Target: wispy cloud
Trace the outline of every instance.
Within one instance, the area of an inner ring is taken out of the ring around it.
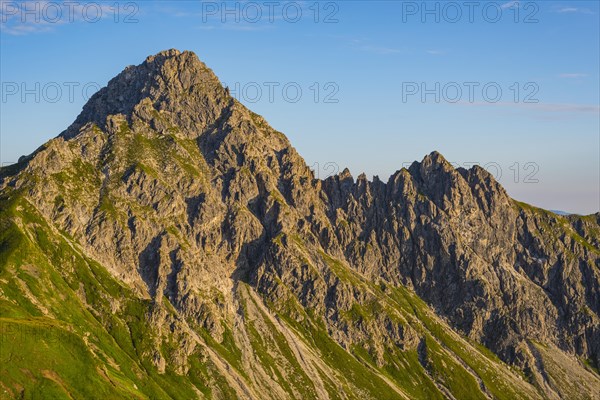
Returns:
[[[563,73],[558,75],[559,78],[572,79],[577,79],[584,78],[588,76],[588,74],[580,73]]]
[[[271,25],[259,24],[217,24],[215,25],[201,25],[196,27],[197,29],[210,31],[213,30],[239,31],[251,32],[260,31],[264,31],[276,28]]]
[[[395,48],[388,47],[382,46],[367,45],[363,45],[358,47],[359,50],[362,51],[376,54],[385,55],[402,53],[402,50]]]
[[[170,17],[196,19],[204,24],[210,24],[248,25],[252,24],[259,25],[273,25],[277,23],[293,23],[314,18],[314,3],[303,0],[298,0],[294,2],[293,10],[282,11],[286,3],[272,2],[258,2],[246,0],[240,0],[232,2],[211,2],[207,1],[173,2],[167,1],[161,4],[159,10]],[[262,29],[240,28],[224,28],[232,30],[262,30]]]
[[[577,13],[581,14],[594,15],[595,13],[591,10],[587,8],[576,7],[568,6],[560,6],[558,7],[554,7],[554,12],[562,14],[573,14]]]
[[[58,24],[64,23],[61,21],[49,22],[41,17],[41,9],[48,6],[49,1],[34,1],[8,2],[4,0],[0,0],[0,32],[7,34],[17,36],[50,31]]]
[[[170,15],[171,15],[174,17],[181,18],[192,17],[196,18],[198,17],[202,17],[202,14],[200,13],[196,13],[181,11],[172,11]]]
[[[56,23],[48,23],[40,21],[36,23],[18,23],[14,24],[2,23],[0,25],[0,32],[10,35],[15,36],[20,36],[37,33],[52,32],[56,26]]]
[[[535,111],[566,113],[591,113],[596,114],[600,113],[600,105],[569,104],[551,103],[546,103],[530,104],[522,103],[519,107],[526,109],[537,110]]]
[[[448,51],[444,50],[430,49],[431,50],[426,50],[426,54],[427,53],[431,55],[444,55],[448,54]]]
[[[492,102],[468,102],[458,102],[457,104],[469,106],[476,106],[499,107],[510,108],[548,113],[585,113],[600,114],[600,105],[571,104],[567,103],[526,103],[504,102],[490,103]]]
[[[52,32],[58,27],[80,22],[96,23],[102,20],[114,20],[120,11],[115,8],[120,6],[111,3],[91,2],[68,2],[62,3],[49,0],[6,1],[0,0],[0,32],[15,36],[31,34]],[[136,8],[133,15],[140,10]],[[124,20],[121,15],[120,21]]]
[[[516,7],[516,8],[520,7],[520,2],[518,1],[509,1],[509,2],[502,4],[501,7],[502,9],[506,9]]]
[[[357,51],[365,52],[380,55],[389,55],[405,53],[405,50],[400,48],[384,45],[386,44],[374,43],[370,40],[366,38],[359,38],[355,37],[347,36],[332,35],[331,38],[343,42],[349,47]]]

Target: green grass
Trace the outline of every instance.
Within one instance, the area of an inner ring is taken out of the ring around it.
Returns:
[[[14,192],[0,196],[0,220],[2,224],[0,235],[0,324],[2,389],[16,398],[61,398],[118,399],[146,399],[191,398],[196,396],[192,384],[205,393],[210,393],[209,381],[218,386],[223,393],[232,393],[226,382],[219,376],[209,361],[199,362],[198,355],[192,354],[190,372],[194,379],[179,375],[169,369],[161,375],[154,366],[151,357],[157,341],[147,320],[152,307],[149,301],[140,300],[127,288],[113,279],[105,268],[84,256],[67,236],[52,230],[31,205]],[[111,307],[111,300],[120,303],[120,309],[115,313]]]
[[[304,399],[315,398],[317,395],[311,380],[298,362],[291,349],[286,339],[283,335],[275,326],[264,312],[258,308],[259,306],[250,298],[259,312],[260,319],[269,334],[265,335],[260,333],[255,327],[255,323],[250,320],[246,312],[247,327],[254,352],[261,361],[261,365],[268,371],[272,371],[277,380],[292,398]],[[248,288],[244,288],[244,290],[248,291]],[[249,298],[248,294],[244,297]],[[247,305],[243,308],[247,309]]]
[[[596,247],[583,237],[578,234],[573,228],[572,223],[580,218],[583,221],[590,217],[572,216],[568,217],[557,215],[549,211],[538,208],[522,202],[514,201],[515,205],[517,209],[526,211],[535,218],[535,222],[538,227],[539,235],[560,244],[564,253],[570,261],[577,262],[578,257],[569,246],[565,246],[562,236],[565,235],[574,241],[580,246],[589,252],[600,255],[600,248]]]
[[[414,294],[401,287],[388,287],[388,291],[393,299],[406,306],[407,302],[411,306],[414,314],[423,324],[430,334],[448,350],[464,362],[472,370],[477,374],[494,397],[498,399],[526,399],[528,396],[510,382],[512,381],[518,382],[518,376],[506,365],[500,362],[496,356],[488,357],[487,352],[483,353],[474,347],[470,346],[467,341],[462,341],[453,334],[449,328],[436,318],[425,303]],[[503,377],[508,375],[513,377],[509,381]],[[451,376],[447,379],[456,379]],[[503,370],[505,375],[499,373]]]
[[[2,329],[2,357],[0,371],[5,386],[15,388],[19,385],[25,385],[23,394],[25,398],[53,398],[45,391],[49,390],[60,398],[85,398],[90,399],[123,398],[141,399],[146,397],[134,388],[131,383],[125,384],[123,379],[117,380],[118,374],[112,381],[110,375],[104,376],[98,372],[103,369],[80,336],[76,335],[54,321],[44,318],[22,319],[11,319],[1,318]],[[15,398],[20,394],[14,389]]]

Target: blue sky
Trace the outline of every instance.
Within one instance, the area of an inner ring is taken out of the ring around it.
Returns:
[[[355,176],[362,172],[386,179],[394,171],[436,149],[457,166],[478,163],[493,172],[514,198],[542,207],[586,214],[600,211],[600,38],[598,1],[501,1],[497,2],[323,1],[273,2],[263,1],[219,2],[195,1],[83,2],[77,7],[61,1],[2,2],[1,7],[0,68],[2,87],[0,122],[0,162],[14,162],[66,128],[78,114],[88,96],[129,64],[139,64],[149,55],[168,48],[194,51],[228,85],[240,100],[287,135],[309,165],[313,165],[321,177],[348,166]]]

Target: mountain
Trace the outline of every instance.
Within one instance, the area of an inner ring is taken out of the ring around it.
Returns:
[[[232,98],[216,77],[193,53],[168,50],[127,68],[90,99],[71,127],[16,164],[0,170],[0,365],[2,398],[103,399],[542,399],[598,399],[600,391],[600,214],[565,217],[512,200],[491,175],[481,168],[455,169],[436,151],[384,181],[352,177],[348,171],[319,181],[284,135]]]
[[[564,216],[568,216],[572,214],[572,213],[567,212],[559,210],[549,210],[552,212],[559,215]]]

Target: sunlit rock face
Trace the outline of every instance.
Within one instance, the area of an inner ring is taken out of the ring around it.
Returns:
[[[92,97],[72,126],[15,166],[1,170],[3,268],[0,283],[7,323],[14,324],[25,315],[37,324],[42,316],[65,326],[57,335],[74,334],[74,341],[97,368],[88,374],[100,377],[96,383],[110,398],[203,398],[302,399],[465,398],[522,398],[598,398],[600,379],[596,370],[600,351],[600,215],[563,217],[512,200],[490,174],[478,167],[456,170],[436,151],[386,180],[354,178],[347,172],[319,181],[284,135],[232,98],[216,77],[193,53],[168,50],[127,68]],[[32,387],[20,383],[17,373],[2,386],[14,397],[36,390],[36,383],[58,375],[66,393],[94,396],[58,365],[53,375],[39,360],[29,366],[26,358],[13,366],[33,371]],[[43,325],[50,333],[59,328]],[[39,285],[28,281],[36,275]]]

